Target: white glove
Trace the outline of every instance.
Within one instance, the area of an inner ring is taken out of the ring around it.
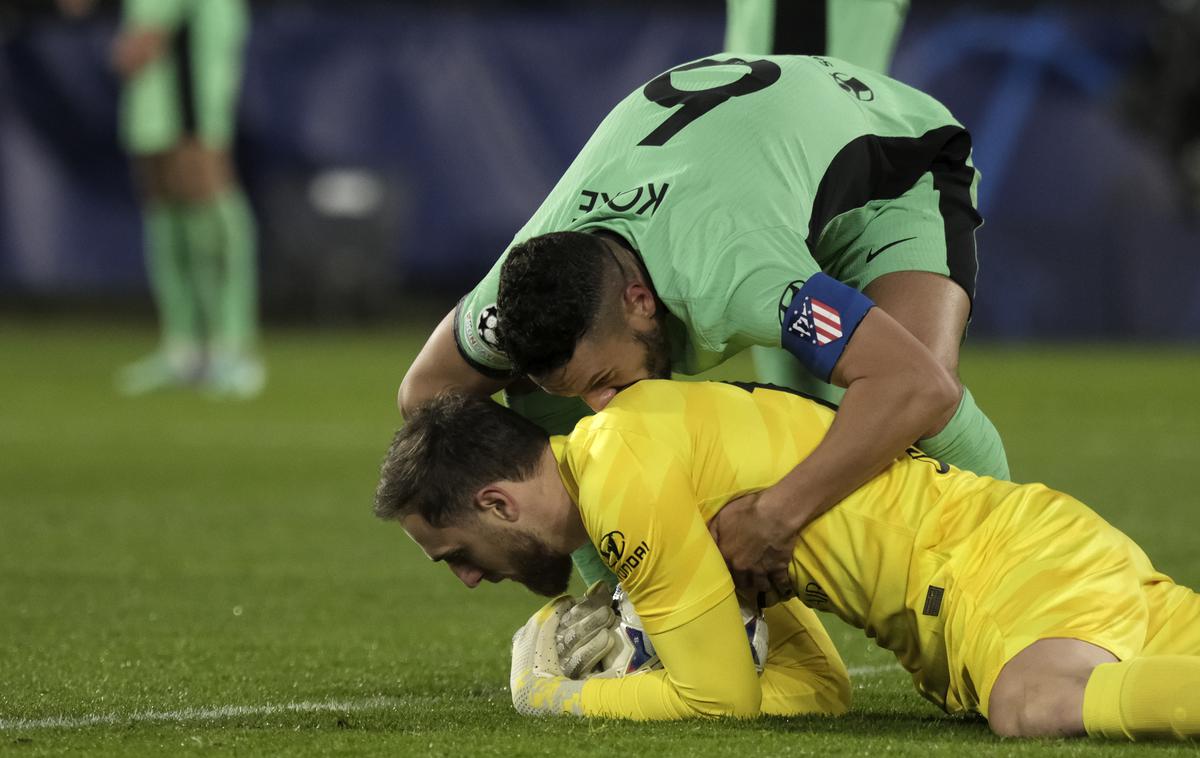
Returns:
[[[612,608],[612,589],[603,581],[597,581],[590,586],[584,596],[573,601],[574,605],[561,617],[556,636],[556,652],[563,674],[572,679],[581,679],[593,673],[595,668],[615,646],[619,618]]]
[[[514,706],[521,715],[544,715],[568,713],[582,714],[580,695],[583,683],[570,680],[563,676],[556,649],[555,640],[560,621],[573,602],[569,596],[561,595],[543,606],[513,637],[510,688]]]

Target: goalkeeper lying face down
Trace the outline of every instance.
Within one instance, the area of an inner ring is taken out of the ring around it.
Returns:
[[[663,669],[621,678],[601,672],[576,680],[578,629],[559,626],[582,615],[569,598],[557,598],[537,613],[515,638],[511,685],[514,703],[521,713],[661,719],[702,715],[840,713],[848,707],[847,673],[811,609],[835,613],[893,652],[922,694],[948,712],[978,711],[1002,736],[1089,735],[1121,738],[1200,736],[1200,597],[1156,571],[1138,546],[1077,500],[1039,484],[1019,485],[959,471],[913,449],[801,532],[788,572],[797,598],[767,609],[770,649],[761,677],[755,671],[729,573],[706,525],[728,501],[773,484],[815,448],[833,420],[833,411],[803,396],[751,385],[642,381],[620,393],[605,410],[581,421],[569,437],[547,437],[538,427],[491,401],[444,394],[412,416],[388,449],[376,498],[376,515],[399,522],[431,559],[444,562],[470,588],[484,581],[516,580],[545,596],[567,588],[571,552],[591,540],[625,589],[663,663]]]

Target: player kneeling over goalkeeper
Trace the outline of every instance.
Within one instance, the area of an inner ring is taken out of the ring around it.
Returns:
[[[567,588],[571,553],[589,539],[619,578],[662,660],[663,669],[626,677],[567,677],[557,639],[570,648],[572,628],[557,628],[573,602],[560,597],[537,613],[515,638],[511,694],[521,713],[673,718],[699,714],[840,713],[849,699],[845,670],[812,612],[793,601],[767,610],[771,644],[763,675],[757,677],[730,576],[706,525],[728,501],[776,482],[816,447],[834,419],[833,411],[805,397],[771,389],[729,384],[643,381],[621,392],[603,411],[581,421],[569,437],[551,437],[511,411],[487,400],[444,394],[409,419],[387,453],[376,498],[376,515],[397,520],[432,559],[446,561],[465,584],[512,579],[550,596]],[[835,613],[893,651],[922,694],[949,712],[979,711],[1001,735],[1092,735],[1119,738],[1200,737],[1200,597],[1155,570],[1139,547],[1080,502],[1040,485],[1018,485],[956,470],[914,449],[802,530],[789,567],[793,587],[806,606]]]

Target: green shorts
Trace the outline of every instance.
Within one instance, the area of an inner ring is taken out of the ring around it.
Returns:
[[[903,271],[924,271],[948,277],[964,288],[973,306],[978,265],[974,231],[983,221],[975,207],[979,174],[971,164],[969,138],[949,143],[946,151],[915,184],[898,197],[873,201],[835,217],[826,225],[811,253],[823,272],[861,291],[883,275]],[[755,362],[760,380],[798,390],[839,405],[844,391],[813,376],[783,349],[755,347]]]
[[[895,199],[874,201],[836,217],[823,230],[813,255],[823,271],[838,280],[861,291],[880,276],[901,271],[924,271],[948,277],[961,286],[973,303],[978,265],[974,231],[983,221],[973,206],[978,174],[972,170],[970,179],[962,175],[958,190],[947,186],[936,170],[924,174],[909,190]]]
[[[242,60],[249,23],[247,8],[243,0],[206,0],[191,3],[173,32],[168,51],[128,81],[123,90],[121,109],[121,136],[127,150],[136,155],[159,153],[173,148],[186,136],[193,136],[212,148],[227,148],[233,138],[238,94],[242,75]]]

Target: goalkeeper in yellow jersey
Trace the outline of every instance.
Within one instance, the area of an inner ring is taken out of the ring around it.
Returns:
[[[534,616],[515,641],[512,684],[514,702],[523,713],[656,718],[709,714],[752,715],[764,711],[770,684],[770,712],[838,711],[810,698],[826,684],[834,692],[839,661],[816,654],[825,638],[815,625],[805,627],[800,654],[816,664],[815,675],[807,681],[791,666],[788,681],[800,681],[793,708],[769,668],[756,681],[730,576],[706,525],[727,502],[772,484],[816,448],[834,418],[833,411],[799,394],[748,385],[643,381],[621,392],[603,411],[581,421],[569,437],[550,437],[511,411],[485,400],[447,394],[427,405],[398,432],[383,467],[376,503],[377,516],[397,520],[432,559],[445,561],[466,585],[511,578],[549,596],[567,588],[571,552],[590,540],[622,583],[664,663],[664,670],[622,678],[567,679],[552,640],[571,601],[559,599]],[[1080,502],[1040,484],[1021,485],[963,472],[913,449],[803,530],[788,569],[794,590],[805,605],[841,616],[895,654],[923,695],[949,712],[978,711],[1001,735],[1092,735],[1121,738],[1200,736],[1200,597],[1156,571],[1138,546]]]

